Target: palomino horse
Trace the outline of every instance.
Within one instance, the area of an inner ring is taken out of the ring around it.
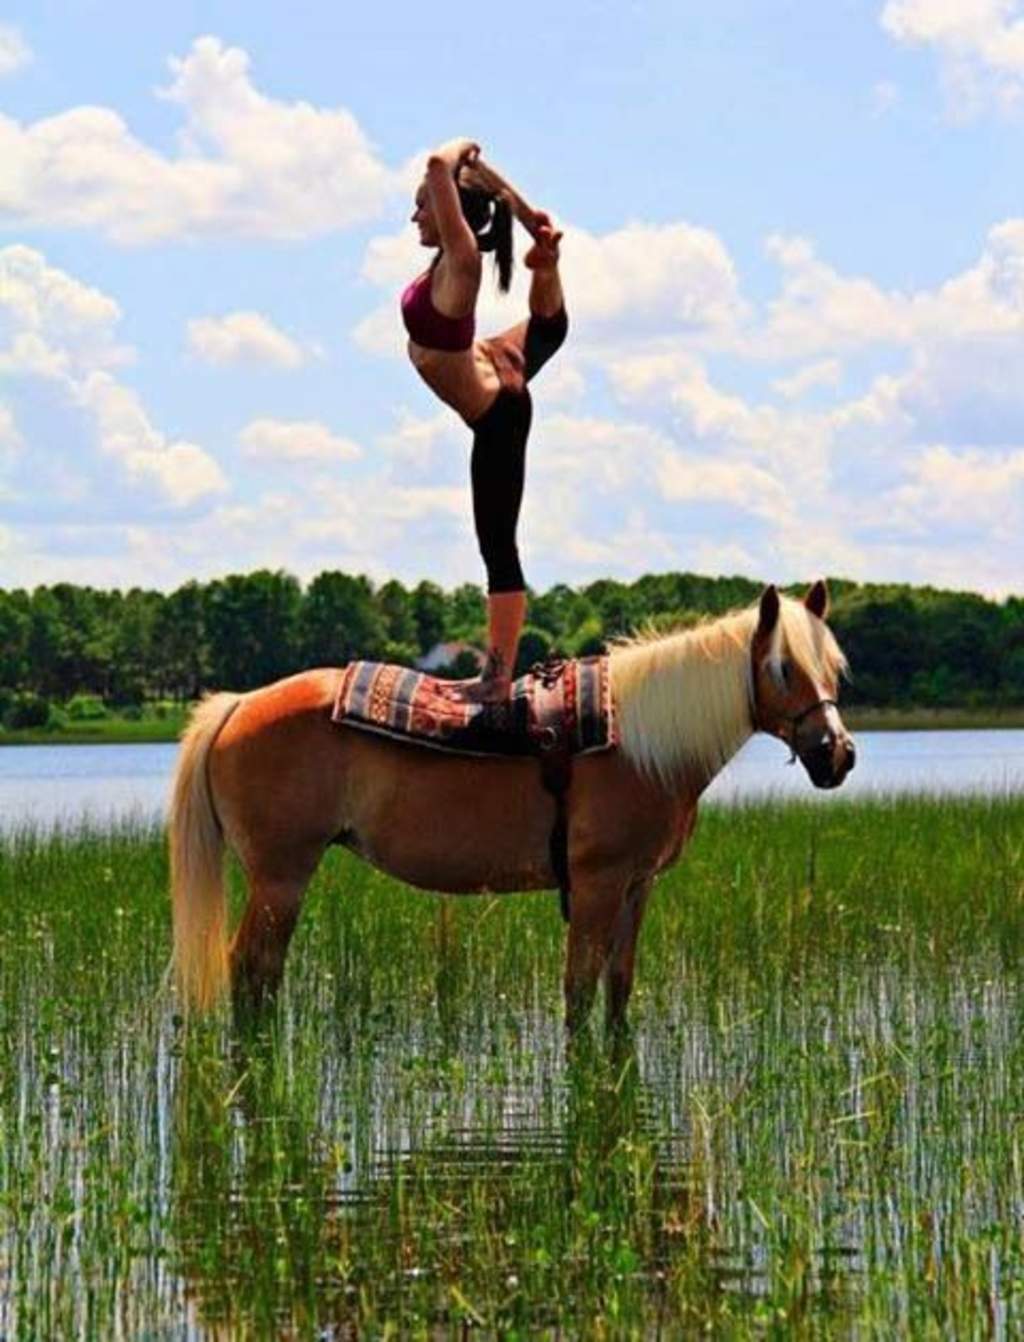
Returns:
[[[523,891],[555,886],[548,850],[556,804],[542,786],[537,759],[449,755],[332,724],[330,714],[340,672],[319,668],[244,695],[218,693],[198,706],[183,741],[175,781],[170,827],[176,970],[185,1002],[209,1008],[231,983],[237,1012],[243,1013],[272,996],[282,977],[286,953],[308,882],[330,844],[344,845],[393,877],[418,887],[453,893]],[[757,729],[779,736],[801,760],[816,787],[835,788],[854,765],[854,747],[834,703],[845,661],[826,623],[828,592],[819,581],[801,604],[767,587],[759,605],[680,633],[626,640],[610,651],[610,685],[620,733],[617,748],[577,758],[568,800],[568,848],[572,895],[564,986],[568,1029],[574,1033],[589,1014],[601,974],[605,975],[608,1022],[623,1025],[633,978],[637,936],[654,877],[677,859],[694,826],[699,797],[712,778]],[[225,839],[240,859],[251,891],[241,922],[229,947],[222,865]]]

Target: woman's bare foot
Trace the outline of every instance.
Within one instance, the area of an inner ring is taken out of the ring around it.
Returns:
[[[448,697],[457,702],[487,704],[497,704],[509,700],[511,689],[511,680],[505,669],[504,659],[499,649],[493,647],[478,678],[451,683],[448,687]]]

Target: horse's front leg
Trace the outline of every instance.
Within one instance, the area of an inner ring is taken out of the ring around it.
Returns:
[[[653,883],[653,876],[634,881],[629,888],[616,925],[615,936],[606,968],[606,1023],[609,1030],[622,1031],[626,1024],[626,1011],[632,990],[635,966],[636,949],[639,931]]]
[[[599,981],[615,942],[618,923],[622,916],[630,881],[626,873],[609,870],[604,872],[573,876],[564,985],[566,1026],[570,1038],[576,1036],[589,1017]]]

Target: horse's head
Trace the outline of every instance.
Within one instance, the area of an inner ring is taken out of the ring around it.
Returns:
[[[847,664],[826,622],[829,597],[824,581],[813,584],[802,603],[780,595],[774,586],[768,586],[762,596],[751,650],[752,710],[756,728],[781,738],[804,766],[813,783],[820,788],[837,788],[855,765],[855,745],[842,721],[836,704],[840,677]]]

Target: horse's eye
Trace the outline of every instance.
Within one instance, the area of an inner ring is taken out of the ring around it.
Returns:
[[[783,684],[788,687],[790,685],[792,676],[792,663],[787,660],[783,660],[780,664],[780,677]]]

